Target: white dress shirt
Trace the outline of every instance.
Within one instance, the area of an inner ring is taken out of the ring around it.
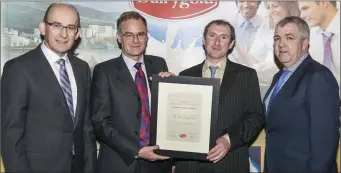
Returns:
[[[144,72],[146,79],[147,88],[148,92],[149,104],[149,110],[150,108],[149,112],[151,109],[151,96],[149,84],[148,79],[149,81],[147,74],[143,55],[142,58],[138,61],[136,61],[128,57],[124,54],[122,52],[122,56],[125,63],[134,81],[135,81],[135,76],[137,72],[137,69],[133,66],[137,63],[140,62],[142,63],[141,65],[143,73]]]
[[[43,43],[42,42],[41,47],[42,51],[49,63],[59,83],[61,86],[60,75],[60,65],[56,62],[60,59],[64,59],[65,61],[65,66],[69,79],[71,87],[72,92],[72,96],[73,104],[74,115],[76,115],[77,99],[77,86],[73,70],[70,62],[69,59],[66,54],[62,57],[59,56],[55,53],[46,47],[44,40]]]
[[[340,87],[340,15],[339,10],[327,28],[326,31],[327,32],[333,33],[331,40],[332,59],[331,70],[337,81]],[[310,47],[309,52],[313,59],[317,61],[322,64],[323,63],[324,55],[324,48],[322,34],[325,31],[318,26],[316,26],[311,29],[310,34]]]
[[[266,21],[264,18],[257,14],[252,18],[249,21],[251,24],[247,30],[247,39],[243,39],[245,38],[243,31],[243,28],[246,22],[243,16],[239,13],[237,13],[237,14],[234,21],[231,22],[235,29],[236,39],[236,44],[243,48],[247,47],[250,48],[245,50],[250,50],[252,46],[254,43],[256,34],[261,25]],[[241,56],[234,50],[231,57],[229,57],[230,60],[238,63],[238,56]],[[263,57],[263,59],[258,60],[260,61],[264,60],[265,57]]]

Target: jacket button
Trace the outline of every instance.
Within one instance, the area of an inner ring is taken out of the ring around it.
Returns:
[[[140,133],[137,131],[133,132],[137,135]]]

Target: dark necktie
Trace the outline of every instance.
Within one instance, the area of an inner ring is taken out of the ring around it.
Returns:
[[[148,94],[148,90],[146,80],[147,82],[146,77],[143,71],[142,70],[141,63],[136,63],[134,67],[137,69],[137,72],[135,76],[135,82],[137,87],[141,102],[141,113],[140,132],[140,146],[143,147],[148,145],[149,144],[150,124],[149,102]]]

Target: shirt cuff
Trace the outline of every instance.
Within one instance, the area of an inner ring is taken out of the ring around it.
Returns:
[[[228,134],[226,134],[221,137],[223,137],[227,140],[230,145],[231,145],[230,139]]]

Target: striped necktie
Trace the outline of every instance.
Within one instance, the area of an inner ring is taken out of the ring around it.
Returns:
[[[62,89],[68,106],[69,112],[71,116],[73,123],[74,121],[74,113],[73,104],[72,93],[71,86],[68,74],[67,73],[65,66],[65,61],[64,59],[60,59],[56,62],[60,65],[60,84]]]

